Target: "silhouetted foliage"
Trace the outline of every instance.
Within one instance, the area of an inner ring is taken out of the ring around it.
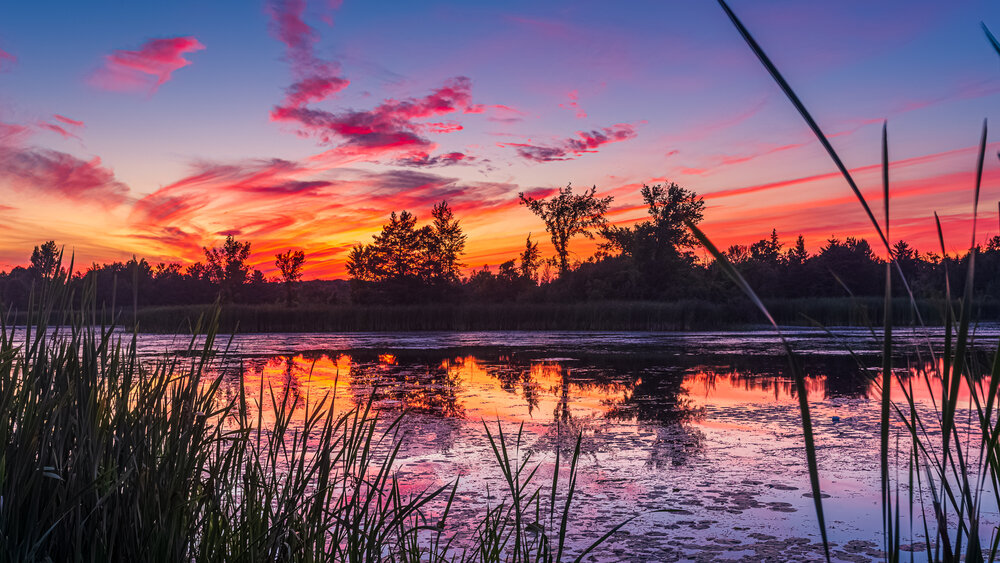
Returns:
[[[294,285],[302,278],[302,270],[305,260],[305,253],[299,249],[294,251],[290,249],[283,253],[276,254],[275,264],[281,275],[286,291],[286,305],[290,307],[293,303],[294,293]]]
[[[587,238],[594,238],[591,229],[603,227],[606,223],[605,215],[613,199],[612,195],[601,198],[596,197],[596,186],[580,194],[574,194],[570,185],[559,190],[557,194],[549,198],[530,198],[519,192],[520,202],[545,222],[546,230],[550,233],[560,274],[569,271],[569,242],[575,235],[581,235]]]
[[[30,262],[30,270],[35,277],[43,279],[51,279],[56,274],[60,259],[60,252],[54,240],[51,240],[44,243],[40,246],[35,246],[31,255]]]
[[[249,305],[292,304],[296,299],[317,305],[440,303],[450,305],[485,303],[562,304],[605,301],[676,301],[683,311],[740,311],[744,299],[714,262],[699,261],[692,248],[694,241],[683,227],[684,221],[702,221],[705,203],[691,190],[669,183],[640,189],[649,217],[628,227],[610,225],[603,219],[611,197],[597,198],[596,187],[575,195],[568,186],[551,198],[535,200],[521,194],[519,201],[544,219],[554,242],[561,241],[554,260],[542,260],[540,245],[529,234],[521,251],[496,266],[481,265],[462,277],[462,259],[467,239],[460,222],[445,201],[433,207],[430,224],[420,226],[416,216],[404,210],[393,214],[369,243],[351,248],[346,265],[352,280],[301,280],[305,256],[299,249],[275,255],[275,265],[280,276],[271,281],[247,263],[251,244],[228,236],[221,248],[205,248],[205,262],[153,264],[142,258],[99,264],[72,275],[71,284],[93,283],[99,305],[114,309],[121,320],[134,304],[140,307],[207,304],[217,299]],[[853,296],[863,300],[882,296],[885,263],[863,238],[831,238],[813,255],[800,234],[788,245],[774,229],[767,236],[748,244],[731,245],[726,254],[753,287],[789,319],[801,319],[781,301],[835,299],[813,304],[836,314],[827,317],[852,322],[861,317],[844,313],[844,297]],[[897,241],[892,250],[915,298],[934,301],[943,295],[946,270],[952,289],[964,285],[968,257],[919,252],[905,241]],[[32,292],[43,279],[57,274],[60,249],[54,240],[33,247],[28,265],[0,273],[0,307],[23,311]],[[1000,302],[1000,236],[995,236],[977,251],[974,282],[985,312]],[[573,236],[596,234],[602,237],[596,254],[571,266],[567,245]],[[905,298],[905,289],[894,268],[894,295]],[[695,318],[678,320],[680,327],[699,323]],[[553,265],[561,269],[558,276],[552,277]]]
[[[250,242],[238,242],[233,235],[228,235],[221,248],[204,248],[206,260],[206,265],[201,275],[219,286],[221,300],[226,303],[235,301],[238,297],[239,291],[248,280],[250,269],[246,262],[250,253]]]
[[[408,211],[393,212],[380,233],[375,235],[371,244],[356,244],[349,252],[346,267],[349,274],[358,286],[358,293],[361,299],[367,301],[406,302],[423,300],[441,296],[448,289],[460,281],[459,275],[466,237],[446,201],[433,207],[431,225],[416,227],[417,217]]]

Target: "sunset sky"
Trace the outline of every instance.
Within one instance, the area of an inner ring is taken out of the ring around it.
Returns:
[[[645,216],[638,193],[641,184],[674,181],[706,197],[705,232],[721,246],[758,240],[775,228],[787,243],[802,233],[813,252],[830,236],[876,238],[855,198],[815,139],[715,2],[420,2],[298,0],[259,2],[8,2],[0,10],[0,271],[27,262],[32,246],[53,238],[85,264],[143,256],[153,261],[192,263],[229,234],[252,242],[253,263],[270,274],[275,253],[294,247],[306,250],[306,278],[343,276],[346,250],[376,233],[391,211],[408,209],[424,221],[434,203],[447,199],[470,236],[465,261],[470,266],[495,265],[519,252],[527,233],[548,243],[542,222],[517,203],[517,192],[545,195],[568,183],[615,196],[609,220],[626,224]],[[905,238],[922,250],[936,250],[933,212],[938,211],[953,251],[968,245],[976,153],[983,117],[1000,126],[1000,59],[979,28],[981,20],[1000,33],[1000,5],[995,2],[811,2],[734,0],[731,4],[803,99],[876,205],[881,208],[880,160],[881,120],[888,119],[892,184],[892,239]],[[981,240],[997,233],[1000,172],[998,133],[990,133],[981,209]],[[574,240],[575,259],[587,258],[593,245]]]

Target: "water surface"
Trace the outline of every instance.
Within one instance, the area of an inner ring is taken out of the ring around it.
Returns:
[[[744,332],[636,333],[519,332],[497,333],[254,334],[220,338],[218,371],[226,378],[228,390],[236,389],[241,376],[248,389],[288,390],[302,399],[335,392],[341,410],[374,397],[375,408],[388,415],[404,412],[399,470],[410,492],[460,479],[456,504],[471,517],[505,487],[485,435],[484,422],[509,434],[524,426],[520,452],[540,464],[540,484],[550,477],[558,449],[565,458],[578,433],[584,435],[580,482],[574,502],[573,543],[577,548],[633,514],[643,514],[597,554],[604,560],[740,559],[769,556],[820,559],[819,537],[806,469],[798,402],[784,349],[773,331]],[[843,329],[831,331],[794,329],[784,333],[804,369],[813,414],[829,535],[842,559],[864,561],[877,559],[880,540],[878,386],[872,381],[882,360],[880,336],[865,330]],[[923,409],[931,409],[936,387],[927,388],[921,374],[937,361],[939,330],[896,332],[896,363],[902,382]],[[139,340],[140,353],[150,356],[185,351],[187,338],[144,334]],[[1000,332],[989,325],[976,331],[984,366]],[[923,540],[917,531],[903,538],[903,544]],[[905,471],[905,449],[900,449],[900,471]],[[988,518],[997,521],[995,507],[987,507]]]

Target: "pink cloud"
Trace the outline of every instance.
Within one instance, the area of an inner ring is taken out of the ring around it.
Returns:
[[[598,130],[576,132],[578,137],[572,137],[552,145],[536,145],[528,143],[498,143],[502,147],[514,147],[522,158],[538,162],[572,160],[586,153],[593,153],[603,145],[627,140],[636,137],[635,127],[630,124],[618,124]]]
[[[421,123],[417,120],[465,111],[476,107],[471,102],[471,81],[465,77],[456,77],[445,82],[443,86],[424,97],[399,100],[388,99],[372,109],[365,111],[349,110],[337,113],[316,109],[291,106],[278,106],[271,111],[271,120],[299,125],[300,134],[317,137],[322,143],[331,144],[340,141],[347,152],[355,151],[375,156],[387,151],[410,150],[426,150],[433,147],[433,143],[422,136],[423,132],[445,132],[457,130],[462,126],[455,124]]]
[[[23,149],[9,148],[0,151],[0,178],[15,189],[39,191],[77,201],[97,203],[106,207],[113,207],[125,201],[128,191],[128,187],[116,179],[112,170],[102,166],[100,158],[84,161],[66,153],[44,149]]]
[[[136,51],[119,50],[105,56],[104,65],[90,77],[90,84],[101,89],[116,91],[147,91],[151,94],[171,78],[173,72],[192,63],[184,58],[185,54],[201,50],[205,48],[197,39],[189,36],[149,40]]]
[[[426,153],[422,152],[418,152],[396,161],[396,164],[414,167],[429,167],[444,166],[472,162],[475,158],[461,152],[453,152],[441,154],[433,157]]]
[[[59,114],[54,114],[53,116],[56,120],[68,125],[76,127],[84,127],[84,122],[72,119]]]
[[[37,125],[38,127],[58,134],[67,139],[71,138],[80,139],[80,137],[75,134],[68,131],[60,125],[44,122],[39,122]]]
[[[581,119],[587,117],[587,113],[578,105],[578,90],[574,90],[568,93],[569,102],[564,104],[559,104],[559,107],[574,111],[576,117]]]
[[[4,71],[8,70],[14,66],[17,62],[17,58],[13,55],[1,49],[0,50],[0,71]]]
[[[23,125],[0,122],[0,149],[11,146],[19,145],[30,135],[30,131],[28,127]]]
[[[315,45],[318,38],[312,27],[303,20],[306,4],[304,0],[272,0],[266,5],[266,10],[271,17],[271,33],[286,46],[286,56],[291,65],[293,73],[297,80],[286,89],[285,107],[300,108],[308,104],[322,101],[346,88],[351,83],[341,73],[340,65],[335,62],[323,60],[315,55]],[[331,5],[331,9],[337,8]]]

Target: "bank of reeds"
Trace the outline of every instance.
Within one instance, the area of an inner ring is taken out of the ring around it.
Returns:
[[[973,319],[983,314],[976,310],[973,285],[976,253],[976,224],[988,130],[984,121],[971,193],[973,222],[965,285],[954,300],[945,270],[945,296],[938,313],[944,321],[943,352],[938,356],[931,342],[920,352],[933,361],[916,382],[893,365],[894,344],[892,330],[899,306],[892,294],[894,277],[908,293],[904,309],[923,325],[927,318],[913,297],[888,241],[890,196],[888,127],[884,124],[881,149],[884,223],[879,222],[848,169],[804,104],[725,0],[717,0],[738,31],[818,139],[858,199],[892,261],[886,267],[882,313],[883,335],[882,367],[874,382],[881,388],[880,448],[879,453],[884,560],[889,561],[913,560],[914,552],[902,549],[904,538],[922,545],[922,556],[931,561],[995,561],[1000,553],[1000,525],[996,511],[1000,504],[1000,419],[997,401],[1000,390],[1000,347],[994,350],[992,366],[978,366],[972,353]],[[830,561],[809,405],[793,349],[786,343],[792,373],[799,388],[803,435],[819,529]],[[766,304],[758,299],[753,289],[696,225],[688,225],[717,261],[782,335]],[[936,399],[930,412],[915,400],[914,385],[925,385]],[[983,25],[990,43],[1000,55],[1000,44]],[[902,391],[903,400],[893,400],[890,390],[894,384]],[[937,220],[937,234],[943,254],[945,246],[941,225]],[[959,396],[964,387],[969,394],[967,404],[959,404]],[[893,434],[904,438],[893,443]]]
[[[742,300],[728,303],[701,301],[655,302],[590,302],[566,304],[550,303],[381,305],[302,305],[292,308],[281,305],[224,305],[219,315],[219,329],[221,333],[319,332],[470,331],[645,331],[736,330],[760,327],[759,312],[751,301]],[[864,327],[883,316],[884,300],[876,297],[763,300],[776,321],[783,326],[843,326]],[[126,328],[155,333],[190,333],[197,319],[213,311],[214,306],[141,307],[134,317],[130,309],[121,309],[118,316]],[[916,309],[925,324],[944,326],[944,300],[920,300]],[[895,326],[915,326],[918,319],[907,298],[897,297],[891,309]],[[1000,302],[976,302],[974,309],[978,318],[1000,320]],[[23,315],[13,321],[22,325],[26,320]]]
[[[556,466],[551,484],[537,485],[536,465],[523,454],[520,432],[513,437],[488,427],[485,437],[495,453],[497,471],[509,486],[476,519],[450,520],[457,482],[410,494],[397,473],[399,417],[387,420],[369,402],[336,407],[337,396],[304,397],[264,387],[248,392],[240,381],[237,393],[223,392],[220,377],[208,377],[219,310],[198,320],[192,331],[208,335],[204,345],[176,358],[139,362],[133,337],[122,338],[95,308],[72,312],[64,306],[73,301],[62,279],[47,283],[30,306],[27,327],[0,325],[0,562],[59,561],[478,561],[568,561],[567,545],[580,450]],[[92,286],[83,300],[93,304]],[[456,533],[465,534],[460,544],[452,541]],[[573,557],[584,555],[575,545]]]

